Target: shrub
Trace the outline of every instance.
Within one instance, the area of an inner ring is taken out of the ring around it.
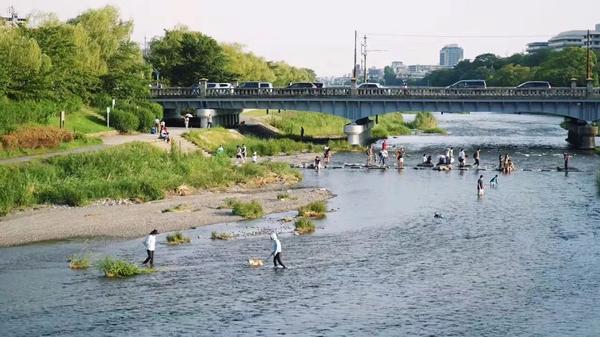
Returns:
[[[75,136],[72,132],[54,127],[45,126],[30,126],[28,127],[24,127],[11,133],[0,136],[0,142],[4,150],[26,149],[49,148],[57,148],[61,143],[73,141]]]
[[[73,255],[68,258],[69,266],[69,268],[74,269],[86,269],[90,266],[90,261],[89,256],[85,255]]]
[[[290,197],[289,193],[285,192],[281,192],[283,193],[276,194],[278,195],[276,196],[278,200],[282,200],[289,199]]]
[[[0,134],[6,133],[15,130],[18,126],[30,123],[37,123],[46,124],[51,116],[58,114],[64,108],[57,103],[45,100],[24,100],[14,101],[0,97]]]
[[[298,214],[300,217],[304,217],[323,218],[326,216],[326,202],[324,201],[316,201],[304,206],[303,206],[298,209]]]
[[[239,201],[234,204],[232,210],[232,214],[240,216],[246,219],[255,219],[263,216],[264,214],[263,209],[261,205],[258,201],[254,200],[253,201],[246,203]]]
[[[177,245],[181,244],[190,243],[191,239],[187,237],[186,237],[180,232],[176,232],[176,233],[168,235],[166,238],[168,244],[173,245]]]
[[[375,125],[371,130],[371,137],[377,139],[389,138],[389,131],[384,127],[380,125]]]
[[[305,218],[301,218],[296,221],[294,225],[295,227],[295,231],[299,234],[306,234],[313,233],[315,230],[315,224],[309,219]]]
[[[437,120],[433,114],[429,112],[418,112],[415,117],[414,121],[411,124],[412,128],[422,130],[430,129],[434,129],[437,128]]]
[[[211,234],[211,239],[214,240],[229,240],[234,238],[234,235],[230,233],[212,231]]]
[[[137,116],[131,112],[117,109],[114,109],[110,115],[110,125],[119,131],[125,133],[137,130],[140,124]]]
[[[103,272],[106,277],[111,278],[121,278],[130,277],[138,275],[152,273],[154,269],[145,268],[141,268],[133,264],[126,261],[117,259],[110,257],[106,257],[98,262],[98,267],[101,272]]]
[[[144,109],[140,109],[135,112],[135,114],[138,119],[138,131],[147,133],[151,130],[154,125],[155,115],[153,115],[151,111]]]

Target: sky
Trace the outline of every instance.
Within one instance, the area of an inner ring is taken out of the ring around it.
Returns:
[[[528,42],[547,39],[565,30],[592,29],[600,22],[600,0],[502,0],[498,1],[478,0],[373,0],[369,1],[341,0],[305,0],[299,1],[277,0],[173,0],[164,1],[130,0],[0,0],[0,13],[5,16],[11,4],[22,17],[35,12],[53,12],[61,19],[72,18],[86,9],[112,5],[120,9],[122,18],[134,21],[133,40],[140,42],[163,34],[163,30],[181,24],[211,36],[221,42],[236,42],[245,45],[247,50],[271,60],[283,60],[295,66],[312,68],[320,76],[331,76],[351,73],[354,51],[354,30],[358,31],[360,36],[367,35],[368,50],[381,50],[368,53],[368,66],[384,67],[394,61],[402,61],[406,64],[438,64],[440,50],[445,44],[456,43],[464,48],[465,58],[473,58],[481,53],[491,52],[501,56],[524,51]]]

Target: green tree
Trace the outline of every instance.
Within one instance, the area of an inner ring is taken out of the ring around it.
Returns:
[[[227,60],[222,48],[214,39],[201,33],[188,31],[185,27],[180,27],[173,30],[167,31],[163,37],[153,40],[150,44],[150,51],[147,59],[154,69],[159,70],[162,77],[168,80],[172,85],[183,86],[189,86],[198,82],[199,78],[206,78],[212,82],[220,82],[231,81],[235,76],[227,70]]]
[[[226,70],[235,76],[240,81],[261,81],[274,82],[276,78],[274,72],[269,66],[264,58],[257,56],[250,52],[244,52],[242,44],[222,44],[223,51],[227,59]]]
[[[578,85],[585,85],[586,81],[586,71],[587,67],[586,58],[586,50],[583,48],[568,48],[561,51],[553,53],[541,64],[535,75],[536,78],[549,81],[554,86],[569,86],[572,78],[577,80]],[[590,61],[593,68],[595,67],[597,60],[595,53],[591,53]],[[597,83],[598,74],[592,73],[595,83]]]
[[[507,87],[512,87],[529,80],[532,76],[532,72],[531,68],[519,65],[509,64],[496,71],[495,73],[490,79],[488,84],[492,86]]]

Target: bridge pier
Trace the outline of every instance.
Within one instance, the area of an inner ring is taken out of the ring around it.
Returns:
[[[577,149],[588,150],[592,150],[596,148],[595,139],[598,133],[598,128],[594,126],[588,124],[568,123],[567,126],[568,133],[567,142],[573,147]]]
[[[355,122],[347,124],[344,128],[344,132],[348,137],[347,139],[349,144],[354,145],[367,145],[371,138],[371,133],[370,131],[373,126],[373,121],[368,118],[364,118]]]

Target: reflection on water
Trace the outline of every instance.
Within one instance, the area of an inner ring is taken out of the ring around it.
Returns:
[[[0,249],[0,330],[6,336],[84,336],[175,335],[206,336],[375,336],[593,336],[600,332],[600,244],[600,210],[594,176],[600,162],[595,154],[577,153],[572,163],[584,172],[565,174],[557,172],[519,171],[509,176],[500,175],[499,186],[477,199],[475,185],[479,173],[489,180],[494,171],[435,172],[430,170],[376,171],[343,169],[339,170],[305,171],[305,184],[330,188],[337,195],[328,205],[337,210],[318,223],[318,231],[309,237],[282,233],[283,259],[290,270],[250,269],[245,264],[247,257],[267,257],[271,244],[266,236],[251,236],[228,242],[208,240],[211,230],[253,231],[257,225],[286,230],[289,226],[276,221],[285,214],[246,223],[217,225],[186,231],[194,239],[191,245],[177,247],[157,246],[156,262],[164,271],[127,280],[104,280],[96,270],[76,272],[66,269],[65,256],[85,249],[98,256],[109,254],[139,262],[145,257],[141,240],[56,243]],[[561,164],[565,133],[557,126],[560,119],[534,116],[474,115],[443,115],[441,123],[452,136],[404,137],[398,139],[409,150],[408,167],[419,162],[423,151],[435,153],[450,145],[467,148],[468,154],[480,145],[483,149],[482,164],[492,168],[499,152],[510,151],[519,167],[551,168]],[[336,162],[363,162],[364,154],[335,155]],[[433,218],[434,211],[444,214],[444,219]]]

